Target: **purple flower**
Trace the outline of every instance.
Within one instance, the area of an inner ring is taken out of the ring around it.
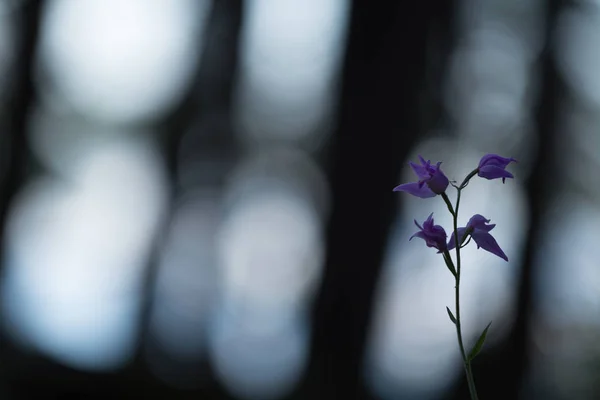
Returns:
[[[509,261],[506,255],[502,250],[496,241],[489,232],[497,225],[494,224],[486,225],[491,221],[476,213],[467,223],[466,227],[457,229],[459,237],[459,244],[470,234],[477,245],[477,248],[481,248],[498,256],[506,261]],[[448,250],[455,248],[455,236],[452,232],[448,245]]]
[[[505,170],[510,162],[518,162],[513,158],[505,158],[495,154],[487,154],[482,157],[479,163],[478,170],[478,176],[485,178],[489,180],[498,178],[502,178],[503,184],[506,178],[514,178],[514,176],[509,172]]]
[[[434,221],[432,217],[434,213],[431,213],[428,218],[424,221],[423,226],[419,225],[415,219],[414,221],[415,225],[420,229],[420,231],[411,236],[410,240],[415,237],[418,237],[424,239],[428,247],[432,247],[438,249],[438,253],[445,251],[447,247],[446,244],[447,235],[445,231],[442,227],[438,225],[434,225]]]
[[[440,169],[441,162],[439,162],[435,165],[431,165],[430,160],[425,161],[419,154],[420,165],[410,162],[409,164],[419,179],[419,182],[402,184],[394,188],[393,191],[403,191],[421,198],[427,198],[434,197],[439,194],[444,193],[449,183],[448,179]]]

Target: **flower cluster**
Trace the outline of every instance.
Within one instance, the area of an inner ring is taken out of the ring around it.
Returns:
[[[479,214],[472,215],[465,227],[458,227],[458,217],[461,192],[468,184],[470,179],[476,176],[490,180],[501,178],[504,184],[506,179],[514,176],[505,169],[512,162],[517,162],[512,158],[505,158],[495,154],[487,154],[481,158],[478,167],[469,174],[459,186],[450,182],[441,169],[441,161],[432,166],[431,161],[419,156],[420,164],[408,163],[418,178],[417,182],[401,184],[392,190],[397,191],[403,191],[420,198],[429,198],[441,196],[453,218],[453,230],[448,242],[446,232],[442,226],[435,225],[432,212],[421,226],[415,219],[415,224],[419,229],[409,240],[415,237],[423,239],[427,247],[434,248],[443,255],[444,261],[448,269],[455,278],[455,314],[446,306],[449,318],[456,328],[458,342],[465,369],[471,400],[477,400],[478,398],[471,366],[472,361],[482,349],[491,321],[483,331],[472,349],[466,353],[462,335],[459,298],[461,269],[460,249],[467,245],[471,239],[476,243],[478,249],[481,248],[507,261],[507,256],[490,233],[494,228],[496,224],[490,224],[490,220]],[[451,203],[445,191],[450,184],[458,191],[455,206]],[[456,264],[452,259],[449,252],[454,248],[456,252]]]
[[[424,240],[427,246],[437,249],[439,254],[455,248],[457,243],[457,235],[459,247],[463,245],[467,239],[471,239],[476,243],[477,248],[481,248],[507,261],[508,258],[490,233],[496,224],[489,224],[490,220],[479,214],[472,215],[466,226],[456,229],[456,236],[453,232],[448,242],[446,242],[447,235],[443,227],[434,224],[433,213],[424,221],[422,226],[415,221],[419,231],[409,238],[418,237]],[[449,184],[449,180],[440,168],[441,162],[432,165],[430,160],[426,160],[419,155],[420,165],[409,161],[409,165],[418,177],[418,182],[402,184],[392,190],[405,192],[420,198],[428,198],[440,195],[447,199],[445,192]],[[477,168],[469,174],[458,190],[463,189],[471,178],[476,175],[489,180],[502,178],[503,184],[506,178],[514,178],[510,172],[506,171],[506,167],[512,162],[516,162],[515,158],[506,158],[493,154],[488,154],[482,157]]]
[[[400,185],[393,189],[396,191],[403,191],[421,198],[427,198],[434,197],[444,192],[449,184],[449,181],[440,168],[441,162],[439,162],[434,167],[429,160],[425,161],[419,154],[421,165],[409,162],[409,164],[419,179],[419,181],[415,183],[409,183]]]
[[[446,244],[447,235],[443,227],[438,225],[434,225],[433,214],[432,212],[424,222],[422,227],[415,219],[414,221],[415,225],[421,230],[411,236],[410,240],[415,237],[418,237],[425,240],[427,246],[438,249],[438,253],[444,252],[448,247]]]

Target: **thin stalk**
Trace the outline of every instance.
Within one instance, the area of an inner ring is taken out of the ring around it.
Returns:
[[[478,397],[472,372],[470,360],[468,358],[465,351],[462,335],[460,312],[460,289],[461,259],[460,255],[461,243],[458,242],[464,238],[459,238],[458,231],[458,215],[460,203],[461,192],[467,185],[470,179],[478,173],[477,168],[468,175],[457,189],[457,196],[456,205],[453,207],[446,193],[442,193],[442,197],[448,208],[453,218],[453,225],[456,254],[455,281],[455,313],[457,338],[466,374],[471,400],[478,400]]]
[[[453,219],[453,224],[455,240],[456,256],[456,275],[455,294],[456,328],[458,341],[464,364],[470,395],[472,400],[478,400],[478,397],[472,372],[470,362],[466,355],[463,342],[462,335],[460,313],[460,280],[461,268],[460,247],[458,233],[458,212],[460,203],[461,191],[463,189],[458,189],[456,204],[454,208]],[[464,189],[464,182],[460,187]]]

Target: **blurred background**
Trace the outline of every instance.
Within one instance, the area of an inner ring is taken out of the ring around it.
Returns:
[[[453,279],[433,250],[408,239],[414,232],[413,218],[422,221],[431,213],[449,231],[452,222],[440,198],[423,200],[391,191],[397,184],[414,180],[407,163],[419,154],[442,164],[450,179],[461,180],[487,152],[519,159],[510,168],[514,181],[474,179],[464,193],[459,225],[478,212],[498,224],[494,235],[510,259],[508,263],[471,245],[464,250],[462,304],[464,339],[471,344],[491,319],[493,323],[483,352],[473,365],[481,399],[599,399],[600,395],[600,269],[597,258],[600,235],[600,132],[600,1],[588,0],[436,0],[432,1],[302,0],[4,0],[0,1],[0,399],[39,399],[402,399],[466,399],[468,394],[454,332],[444,307],[453,303]]]

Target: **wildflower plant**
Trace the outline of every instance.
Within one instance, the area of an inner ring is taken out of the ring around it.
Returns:
[[[478,167],[468,174],[460,185],[450,182],[441,169],[441,161],[432,166],[431,161],[425,159],[419,155],[420,164],[409,162],[410,166],[418,178],[417,182],[401,184],[392,190],[405,192],[420,198],[430,198],[440,196],[445,203],[453,219],[453,229],[448,242],[446,232],[442,226],[435,224],[432,212],[421,225],[415,220],[415,224],[419,229],[409,240],[416,237],[424,240],[427,247],[435,248],[438,254],[442,255],[446,266],[455,278],[455,313],[446,307],[451,322],[455,325],[460,352],[462,357],[470,394],[472,400],[478,399],[471,366],[471,362],[481,350],[485,341],[491,322],[485,327],[472,349],[467,354],[463,342],[461,326],[460,301],[461,256],[460,251],[472,241],[480,248],[508,261],[508,258],[490,232],[494,229],[495,224],[490,224],[490,220],[479,214],[473,215],[464,227],[458,227],[458,218],[461,195],[462,191],[466,188],[470,180],[476,176],[490,180],[501,178],[504,184],[507,178],[514,178],[510,172],[506,171],[506,167],[512,162],[517,162],[512,158],[505,158],[495,154],[487,154],[481,158]],[[453,186],[457,192],[455,205],[452,204],[446,192],[449,185]],[[456,251],[456,264],[450,254],[451,249]]]

